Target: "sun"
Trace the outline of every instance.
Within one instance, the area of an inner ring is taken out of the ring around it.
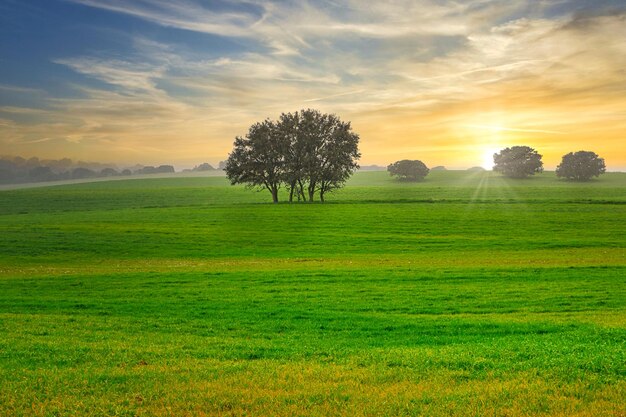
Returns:
[[[501,148],[493,147],[484,148],[484,149],[482,153],[482,160],[481,165],[484,169],[488,170],[492,170],[494,164],[493,157],[494,154],[499,152]]]

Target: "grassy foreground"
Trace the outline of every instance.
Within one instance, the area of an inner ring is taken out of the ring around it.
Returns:
[[[0,415],[24,416],[123,415],[183,415],[508,416],[543,415],[582,416],[626,416],[626,377],[626,174],[609,174],[587,184],[557,181],[550,172],[528,180],[505,180],[489,173],[433,172],[424,183],[395,183],[382,172],[357,173],[345,189],[330,195],[327,204],[268,204],[269,195],[229,186],[224,178],[176,178],[118,181],[0,192]]]

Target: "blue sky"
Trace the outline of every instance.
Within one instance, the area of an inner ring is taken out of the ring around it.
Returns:
[[[0,0],[0,154],[57,158],[64,157],[105,162],[174,163],[182,167],[206,161],[215,163],[227,156],[235,136],[244,134],[252,122],[310,106],[351,121],[362,140],[363,163],[387,164],[401,158],[421,159],[431,166],[463,167],[486,164],[486,155],[505,146],[528,143],[544,154],[548,167],[556,165],[564,153],[587,148],[608,155],[607,164],[614,169],[626,168],[626,150],[623,145],[626,128],[626,12],[622,1],[510,1],[482,0],[459,2],[425,1],[368,2],[352,1],[284,1],[46,0]]]

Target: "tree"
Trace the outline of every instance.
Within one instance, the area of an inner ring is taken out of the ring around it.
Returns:
[[[335,114],[324,114],[312,108],[293,113],[282,114],[278,123],[281,133],[289,143],[288,152],[286,156],[286,164],[285,181],[290,188],[290,202],[295,192],[299,199],[313,201],[315,193],[319,192],[320,201],[324,202],[326,193],[342,187],[350,176],[358,167],[357,161],[361,156],[358,148],[359,136],[352,131],[350,123],[341,121]]]
[[[360,157],[360,153],[358,147],[359,136],[351,131],[350,124],[342,122],[332,116],[331,115],[327,121],[327,128],[329,128],[327,140],[323,145],[320,151],[320,168],[318,178],[318,186],[320,201],[325,202],[325,193],[341,188],[350,177],[354,171],[359,168],[357,161]]]
[[[423,180],[427,176],[430,171],[428,167],[420,160],[401,160],[389,165],[387,169],[391,176],[394,176],[401,180],[408,181],[414,181]]]
[[[307,198],[304,192],[305,186],[304,182],[305,170],[305,157],[307,153],[307,147],[308,139],[305,135],[301,120],[301,116],[299,112],[292,113],[282,113],[277,123],[278,134],[286,140],[285,153],[285,168],[283,176],[283,181],[289,189],[289,201],[292,202],[295,195],[299,202],[301,200],[307,201]]]
[[[579,181],[589,181],[593,176],[597,177],[606,171],[604,159],[599,157],[596,153],[589,151],[580,151],[573,153],[571,152],[563,156],[561,164],[557,166],[556,171],[557,177],[562,177],[570,180]]]
[[[278,191],[284,184],[289,190],[289,201],[298,200],[313,201],[317,192],[323,203],[326,193],[341,187],[358,166],[357,161],[360,156],[358,148],[359,136],[351,130],[350,123],[342,122],[337,116],[330,114],[323,114],[316,110],[307,109],[298,112],[282,114],[277,122],[268,120],[253,125],[245,138],[237,137],[233,149],[226,163],[226,173],[232,184],[243,183],[253,187],[265,188],[270,191],[274,202],[278,202]]]
[[[245,137],[236,137],[233,150],[229,155],[225,169],[227,176],[232,184],[246,184],[251,187],[264,188],[271,192],[273,203],[278,203],[278,193],[285,175],[285,157],[287,144],[284,136],[280,135],[275,123],[268,119],[262,122],[253,124]]]
[[[494,154],[494,164],[493,171],[500,172],[504,175],[513,178],[525,178],[538,172],[543,172],[542,156],[533,148],[526,146],[514,146],[502,150],[498,153]]]

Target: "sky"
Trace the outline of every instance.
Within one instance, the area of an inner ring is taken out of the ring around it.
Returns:
[[[609,170],[626,170],[626,5],[623,1],[595,0],[342,1],[128,0],[0,0],[0,155],[122,163],[173,164],[180,168],[226,159],[236,136],[245,134],[252,123],[309,107],[338,115],[360,135],[361,165],[386,165],[400,159],[420,159],[430,166],[444,165],[449,168],[490,167],[493,153],[508,146],[529,145],[543,155],[546,169],[553,169],[567,152],[590,149],[605,158]]]

